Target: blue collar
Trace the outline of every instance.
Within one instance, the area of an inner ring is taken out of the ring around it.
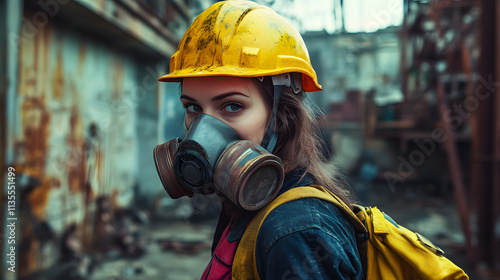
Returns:
[[[285,174],[284,182],[278,194],[278,196],[287,191],[293,188],[303,186],[307,186],[313,184],[313,180],[310,174],[308,173],[304,175],[305,169],[295,169]],[[230,243],[241,239],[245,231],[248,224],[259,211],[248,211],[241,215],[236,222],[227,239]]]

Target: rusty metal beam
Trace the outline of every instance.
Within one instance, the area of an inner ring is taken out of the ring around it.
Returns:
[[[466,191],[462,175],[462,169],[460,165],[460,161],[456,146],[455,135],[451,126],[450,122],[443,120],[444,131],[447,136],[444,146],[447,153],[448,165],[452,182],[454,188],[453,192],[460,220],[462,231],[465,237],[467,252],[467,256],[470,261],[475,259],[472,240],[472,233],[470,227],[470,217]],[[442,81],[438,78],[437,85],[436,94],[438,109],[441,116],[445,116],[448,110],[445,91]]]
[[[494,227],[492,223],[493,215],[493,205],[499,203],[492,200],[493,192],[493,184],[492,180],[494,172],[499,172],[492,169],[493,139],[493,134],[494,124],[493,120],[494,112],[493,101],[496,94],[491,91],[491,84],[485,85],[478,82],[474,93],[483,96],[488,96],[488,99],[479,103],[477,110],[471,113],[472,142],[471,143],[472,152],[471,167],[471,184],[473,191],[473,198],[475,201],[475,214],[477,217],[477,234],[476,238],[478,242],[477,246],[478,260],[490,268],[492,264],[492,250]],[[495,22],[495,1],[483,0],[479,2],[481,13],[479,20],[479,35],[480,57],[478,63],[478,75],[483,81],[494,77],[495,66],[493,65],[495,50],[494,41],[491,34],[495,34],[495,27],[493,23]]]
[[[494,105],[495,121],[493,147],[494,151],[493,172],[493,188],[492,205],[494,206],[493,213],[493,247],[491,245],[493,269],[500,272],[500,233],[496,229],[500,229],[500,204],[498,203],[500,200],[500,172],[498,172],[500,169],[500,95],[499,97],[500,89],[500,85],[496,85]],[[494,48],[496,51],[494,54],[495,57],[494,62],[495,68],[494,81],[500,81],[500,3],[496,1],[494,10],[496,22],[494,23],[495,29],[495,34],[493,42],[495,44]]]
[[[409,96],[408,91],[408,80],[409,72],[407,60],[408,40],[408,10],[409,9],[408,0],[404,0],[403,3],[404,10],[404,14],[401,32],[400,34],[401,42],[400,66],[402,75],[401,80],[401,88],[403,95],[404,101],[407,101]]]
[[[172,0],[171,2],[173,6],[177,9],[186,20],[190,21],[191,13],[184,1],[180,0]]]
[[[75,0],[61,8],[61,16],[64,16],[64,20],[69,21],[81,28],[94,33],[102,32],[104,28],[105,33],[122,37],[115,40],[110,40],[118,46],[129,44],[135,44],[134,48],[148,51],[153,50],[155,53],[165,57],[170,57],[176,50],[178,39],[159,19],[155,19],[145,14],[138,5],[128,5],[129,1],[105,1],[105,2],[86,0]],[[129,40],[123,40],[127,37],[132,37],[136,42]],[[141,45],[146,46],[146,48],[136,47]],[[107,36],[100,36],[105,38]]]
[[[167,24],[160,19],[160,16],[157,11],[153,11],[151,8],[139,1],[127,0],[114,0],[119,4],[128,10],[154,29],[157,33],[163,36],[173,44],[176,45],[178,44],[179,40],[171,31],[166,28]],[[187,15],[183,15],[188,21]]]

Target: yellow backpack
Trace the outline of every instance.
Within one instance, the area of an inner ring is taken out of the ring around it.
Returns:
[[[358,235],[365,236],[364,240],[357,243],[363,265],[365,279],[372,280],[382,279],[387,280],[425,280],[429,279],[462,280],[469,279],[462,269],[443,256],[444,252],[433,244],[429,240],[417,233],[398,225],[389,217],[375,207],[366,207],[356,206],[355,213],[336,196],[322,187],[315,185],[295,188],[282,194],[258,213],[247,228],[238,246],[233,263],[232,274],[232,279],[260,279],[257,270],[255,252],[255,248],[258,232],[268,214],[276,207],[287,202],[303,198],[314,197],[333,203],[346,214]]]

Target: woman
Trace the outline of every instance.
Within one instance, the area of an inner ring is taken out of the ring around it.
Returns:
[[[175,139],[155,148],[155,160],[160,177],[171,198],[198,193],[217,192],[221,197],[223,207],[214,237],[213,256],[201,279],[216,279],[243,278],[238,274],[240,263],[233,263],[235,252],[248,224],[260,209],[281,194],[299,186],[320,185],[334,193],[350,206],[349,192],[343,189],[323,170],[318,147],[319,138],[314,133],[316,123],[304,102],[305,92],[321,90],[302,38],[289,22],[267,7],[246,1],[223,1],[213,5],[197,17],[182,39],[175,54],[171,58],[170,73],[158,79],[164,82],[181,82],[182,93],[180,99],[186,109],[186,125],[189,130],[184,140]],[[353,228],[337,207],[317,198],[303,198],[279,206],[266,217],[258,233],[255,249],[258,276],[262,279],[363,279],[363,274]],[[244,168],[238,163],[251,152],[258,155],[247,161]]]

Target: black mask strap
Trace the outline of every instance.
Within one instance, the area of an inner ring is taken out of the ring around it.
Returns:
[[[261,146],[271,153],[272,153],[276,145],[278,139],[278,135],[276,127],[276,123],[277,109],[279,103],[280,95],[282,90],[282,86],[290,87],[295,94],[299,94],[302,90],[302,74],[298,73],[285,73],[281,74],[272,76],[271,75],[274,88],[273,97],[273,106],[271,118],[266,132],[262,141]]]
[[[275,132],[277,109],[278,105],[282,88],[282,85],[274,85],[273,101],[273,105],[272,112],[268,127],[262,141],[261,146],[271,153],[272,153],[276,145],[278,137],[278,134],[276,130]]]

